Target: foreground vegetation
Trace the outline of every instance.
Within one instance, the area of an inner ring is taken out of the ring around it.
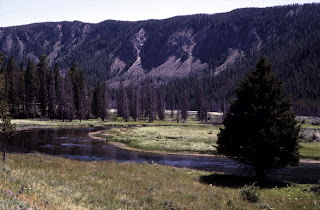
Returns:
[[[249,186],[252,181],[249,179],[188,169],[182,169],[154,164],[118,163],[113,161],[105,162],[84,162],[55,157],[36,154],[23,155],[19,154],[9,154],[7,162],[0,162],[0,209],[34,208],[75,209],[96,209],[107,208],[114,209],[124,208],[136,209],[141,208],[161,209],[179,209],[183,208],[194,209],[228,209],[241,208],[258,209],[262,208],[289,209],[316,209],[320,207],[320,196],[316,186],[285,183],[270,183],[270,186],[257,188]],[[257,196],[257,200],[251,199]]]

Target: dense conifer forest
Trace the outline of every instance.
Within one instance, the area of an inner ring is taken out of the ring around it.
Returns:
[[[42,55],[37,65],[29,60],[25,69],[23,64],[17,65],[14,56],[10,56],[7,62],[3,62],[1,66],[0,77],[0,83],[2,86],[0,99],[8,104],[7,110],[12,118],[46,118],[72,121],[73,119],[77,119],[81,120],[86,119],[99,118],[103,121],[109,118],[109,109],[116,108],[118,116],[121,117],[127,121],[130,117],[135,120],[140,119],[147,119],[151,122],[156,119],[164,120],[165,102],[165,93],[163,88],[156,90],[152,80],[148,80],[141,84],[132,82],[128,88],[125,88],[121,80],[119,89],[110,91],[114,93],[114,97],[110,97],[109,89],[106,81],[98,81],[94,87],[88,84],[83,70],[78,69],[75,63],[65,75],[60,74],[59,66],[56,63],[53,68],[49,68],[46,55]],[[5,60],[5,56],[1,53],[1,61]]]

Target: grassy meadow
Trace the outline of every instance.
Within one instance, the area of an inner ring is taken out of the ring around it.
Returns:
[[[304,158],[311,159],[320,160],[320,142],[318,141],[316,142],[311,142],[307,143],[301,142],[300,144],[301,146],[300,153],[303,159]]]
[[[133,148],[150,151],[177,152],[197,153],[206,154],[212,154],[216,151],[215,147],[217,138],[217,133],[219,132],[219,128],[211,125],[203,125],[185,126],[174,125],[170,126],[158,126],[119,128],[113,128],[96,133],[95,136],[99,137],[104,138],[108,141],[113,142],[125,143],[128,147]]]
[[[257,187],[251,187],[252,180],[247,178],[167,166],[163,166],[155,164],[119,163],[113,161],[105,162],[84,162],[37,154],[9,154],[6,163],[0,162],[0,209],[135,209],[320,209],[320,196],[318,187],[314,185],[287,183],[270,183],[265,186]]]
[[[310,121],[310,118],[306,118],[301,125],[301,129],[300,136],[301,140],[300,145],[301,146],[300,153],[303,159],[304,158],[311,159],[320,160],[320,127],[319,123],[314,124],[312,118]]]
[[[71,121],[67,120],[63,123],[61,120],[35,119],[15,119],[11,120],[11,123],[15,124],[18,130],[34,128],[71,128],[92,127],[113,127],[136,126],[164,126],[177,125],[176,120],[172,119],[164,121],[156,120],[150,124],[147,120],[143,120],[135,121],[131,120],[127,122],[121,118],[113,117],[110,120],[102,121],[99,119],[79,120],[75,120]],[[197,125],[201,124],[197,121],[193,120],[185,123],[178,123],[178,125]]]

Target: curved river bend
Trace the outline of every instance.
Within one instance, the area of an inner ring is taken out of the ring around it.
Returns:
[[[67,158],[88,161],[107,161],[112,160],[120,162],[130,161],[139,163],[143,162],[160,164],[165,165],[169,165],[177,167],[183,167],[202,170],[223,172],[232,174],[237,172],[239,170],[239,166],[235,161],[222,157],[211,157],[184,155],[161,154],[146,152],[131,151],[119,148],[109,144],[104,141],[90,138],[88,135],[89,132],[93,132],[100,129],[95,128],[79,129],[35,129],[19,131],[9,142],[9,151],[14,152],[26,153],[33,152],[38,152],[46,154],[62,156]],[[285,179],[297,182],[316,183],[320,178],[320,164],[310,164],[303,164],[298,167],[281,170],[278,176]],[[300,174],[305,174],[312,170],[312,176],[302,178]]]

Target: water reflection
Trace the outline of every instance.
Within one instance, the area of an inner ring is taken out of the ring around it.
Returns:
[[[113,160],[120,162],[124,162],[127,161],[155,163],[180,167],[185,167],[204,170],[214,170],[223,172],[227,170],[231,172],[237,169],[238,165],[231,160],[224,158],[201,157],[195,156],[158,154],[124,150],[113,146],[101,140],[91,139],[88,135],[89,132],[97,131],[99,129],[31,129],[33,130],[20,131],[9,143],[9,150],[13,152],[20,152],[24,153],[37,151],[38,152],[53,155],[58,155],[73,159],[88,161]]]

